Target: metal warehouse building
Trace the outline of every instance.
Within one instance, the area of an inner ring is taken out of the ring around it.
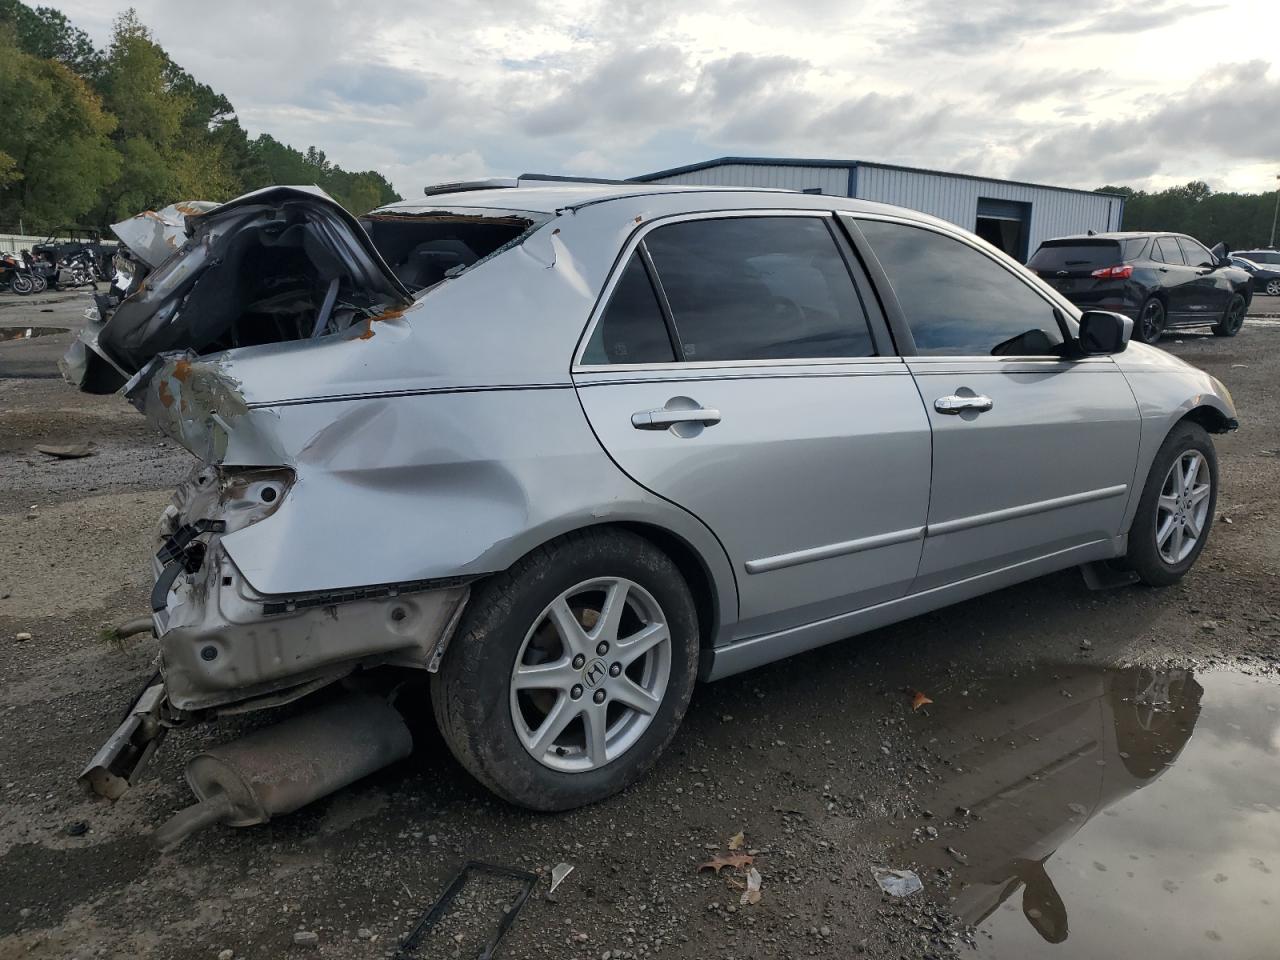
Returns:
[[[937,216],[974,232],[1024,263],[1043,240],[1063,235],[1117,230],[1121,227],[1124,198],[1118,195],[862,161],[737,157],[726,157],[631,178],[636,181],[677,184],[782,188],[889,203]]]

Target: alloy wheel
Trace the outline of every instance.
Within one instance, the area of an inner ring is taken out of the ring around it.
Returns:
[[[1204,455],[1195,449],[1185,451],[1175,459],[1166,477],[1157,501],[1157,514],[1155,528],[1156,547],[1161,557],[1166,563],[1176,566],[1192,553],[1206,529],[1211,490],[1211,475]]]
[[[1266,289],[1267,296],[1280,296],[1280,279],[1274,279],[1267,282]]]
[[[1228,333],[1233,333],[1238,331],[1243,325],[1244,320],[1247,308],[1242,298],[1236,297],[1228,308],[1228,312],[1224,322],[1224,327]]]
[[[509,684],[510,709],[515,731],[525,749],[542,765],[564,772],[584,772],[597,769],[625,754],[643,735],[661,706],[671,672],[672,642],[666,617],[654,597],[638,583],[622,578],[606,577],[585,581],[564,591],[544,609],[526,635],[515,660]]]
[[[1161,336],[1165,323],[1165,315],[1164,308],[1161,302],[1153,299],[1149,301],[1143,310],[1140,322],[1143,342],[1153,342]]]

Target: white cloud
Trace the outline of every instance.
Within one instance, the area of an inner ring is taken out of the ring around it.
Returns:
[[[1234,0],[1228,5],[1159,0],[1127,14],[1104,0],[988,0],[979,6],[947,0],[830,0],[785,4],[755,0],[615,0],[455,0],[448,9],[390,2],[357,10],[336,0],[270,4],[249,0],[193,5],[135,0],[140,15],[175,60],[231,99],[250,133],[267,132],[298,147],[315,144],[346,168],[378,168],[409,196],[430,180],[539,171],[622,177],[729,153],[839,157],[897,162],[1090,187],[1106,182],[1153,186],[1199,178],[1221,187],[1262,190],[1275,182],[1264,172],[1280,160],[1274,121],[1263,108],[1280,97],[1280,68],[1274,69],[1274,32],[1240,27],[1272,20],[1274,0]],[[104,42],[119,0],[81,0],[68,14]]]

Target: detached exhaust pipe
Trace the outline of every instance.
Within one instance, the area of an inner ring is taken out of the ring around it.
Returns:
[[[194,756],[188,763],[184,774],[198,802],[174,815],[153,833],[153,842],[162,850],[172,849],[197,830],[216,823],[239,827],[263,824],[275,816],[290,813],[410,754],[413,738],[399,713],[387,701],[356,693],[305,714]]]

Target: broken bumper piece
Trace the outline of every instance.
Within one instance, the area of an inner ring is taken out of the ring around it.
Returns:
[[[121,724],[92,759],[78,778],[79,783],[89,792],[115,801],[126,792],[160,744],[167,730],[162,713],[165,707],[164,682],[157,676],[151,680],[126,714]]]

